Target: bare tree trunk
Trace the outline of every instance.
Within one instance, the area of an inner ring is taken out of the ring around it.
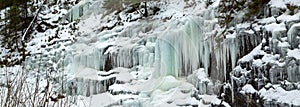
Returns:
[[[147,0],[145,0],[144,4],[145,4],[144,10],[145,9],[144,17],[148,17],[147,4]]]
[[[6,84],[7,92],[6,96],[5,100],[6,98],[5,102],[4,107],[8,107],[9,106],[10,98],[11,89],[9,81],[8,71],[6,67],[5,73],[6,71]]]

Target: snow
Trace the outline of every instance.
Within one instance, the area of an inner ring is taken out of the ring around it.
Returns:
[[[285,9],[287,8],[286,4],[290,4],[296,6],[300,6],[300,1],[298,0],[271,0],[269,3],[271,7],[273,7]]]
[[[259,22],[260,23],[269,24],[275,22],[277,20],[273,17],[267,17],[269,18],[257,19]],[[280,17],[279,15],[278,19]]]
[[[125,85],[119,84],[114,84],[110,86],[109,85],[109,90],[116,91],[116,92],[125,91],[130,91],[131,88],[127,87],[123,86]]]
[[[269,100],[275,100],[275,101],[283,104],[284,103],[291,105],[289,106],[293,105],[296,106],[300,106],[299,102],[300,102],[299,96],[300,94],[300,90],[285,91],[285,90],[278,85],[273,85],[274,88],[275,89],[271,88],[268,90],[267,90],[264,88],[263,88],[258,92],[260,96],[262,96],[264,99]]]
[[[272,23],[265,26],[265,27],[267,31],[286,31],[286,28],[284,23],[276,24],[277,23]]]
[[[87,34],[92,33],[95,29],[96,31],[95,27],[96,29],[100,24],[101,26],[101,20],[97,20],[100,19],[101,19],[102,15],[102,14],[98,15],[93,15],[93,17],[89,17],[85,20],[83,20],[78,24],[79,28],[79,30],[77,31],[84,33],[82,34]],[[83,26],[85,27],[82,27]]]
[[[160,90],[156,90],[152,92],[151,96],[151,100],[152,100],[150,104],[154,106],[157,106],[162,103],[166,102],[174,95],[176,95],[177,89],[173,89],[169,90],[165,92],[164,92]],[[178,96],[180,96],[179,94]]]
[[[182,82],[177,80],[172,76],[165,76],[167,77],[163,77],[165,78],[161,80],[164,82],[160,83],[162,84],[157,88],[163,90],[165,91],[168,90],[172,88],[174,88],[180,85],[181,83]]]
[[[290,2],[289,3],[296,6],[300,6],[300,1],[298,0],[286,0]]]
[[[267,88],[271,88],[272,86],[272,84],[270,83],[268,83],[264,86]]]
[[[254,34],[254,31],[252,30],[246,30],[245,32],[249,34]]]
[[[120,67],[113,69],[116,73],[117,72],[116,76],[116,80],[124,82],[128,82],[132,80],[133,79],[134,79],[132,75],[129,73],[129,69],[124,68]]]
[[[297,58],[295,59],[300,59],[300,50],[299,49],[296,49],[292,50],[288,50],[287,56]]]
[[[177,0],[172,0],[174,1],[169,1],[169,5],[164,6],[164,7],[161,9],[166,10],[160,13],[159,14],[159,15],[154,16],[154,18],[158,18],[160,19],[167,18],[172,17],[170,18],[182,17],[184,13],[183,14],[184,10],[183,12],[184,8],[184,4],[185,6],[184,2],[181,2]]]
[[[235,32],[231,34],[227,34],[226,37],[227,38],[236,38],[236,34],[237,36],[236,32]]]
[[[254,89],[252,85],[248,84],[247,84],[243,86],[241,92],[242,93],[249,93],[253,94],[258,92],[258,91]]]
[[[218,96],[214,95],[200,95],[200,99],[201,97],[205,103],[219,104],[221,103],[221,100],[216,97]],[[231,107],[229,104],[223,101],[222,104],[226,107]]]
[[[253,62],[253,65],[260,66],[263,64],[262,60],[260,59],[256,59],[258,60],[253,60],[252,64]]]
[[[90,104],[87,106],[92,107],[101,106],[99,105],[104,106],[108,106],[110,104],[115,102],[116,101],[110,93],[102,93],[100,94],[90,96],[92,97],[87,97],[83,100],[90,101],[86,103]],[[81,105],[80,103],[78,106],[84,106],[84,104]]]
[[[78,70],[75,75],[75,77],[83,77],[89,79],[93,79],[98,80],[98,78],[97,71],[93,69],[89,68],[85,68],[83,69],[78,69]]]
[[[271,7],[283,8],[283,9],[287,8],[285,4],[286,4],[285,1],[286,0],[271,0],[269,3]]]
[[[279,42],[278,45],[280,47],[290,47],[290,44],[287,42]]]
[[[291,15],[283,14],[277,17],[277,20],[285,22],[295,21],[299,20],[300,14],[300,13],[295,13],[297,14]]]
[[[204,81],[210,81],[208,78],[207,74],[206,74],[204,69],[202,68],[201,68],[197,70],[197,76],[199,80]]]
[[[256,55],[260,54],[264,55],[265,54],[261,49],[262,44],[261,46],[261,44],[256,47],[248,54],[239,59],[239,61],[243,62],[252,60],[255,54]]]
[[[212,5],[212,7],[218,7],[220,2],[220,0],[212,0],[214,1]]]
[[[1,10],[0,11],[0,19],[4,19],[5,18],[5,14],[3,13],[5,13],[5,9]],[[1,21],[0,25],[2,25],[2,23],[5,24]]]
[[[276,60],[276,56],[268,54],[267,54],[263,56],[262,61],[264,62],[268,62],[275,61]]]
[[[250,23],[243,23],[235,25],[238,27],[236,28],[248,28],[250,25]]]

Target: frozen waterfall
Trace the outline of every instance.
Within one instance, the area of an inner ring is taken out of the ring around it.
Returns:
[[[71,47],[73,51],[68,59],[70,60],[70,72],[86,72],[81,70],[88,68],[98,72],[99,71],[103,71],[107,72],[118,67],[132,68],[139,66],[155,68],[155,72],[152,72],[152,77],[156,78],[168,76],[173,76],[177,78],[190,75],[196,70],[200,68],[204,68],[204,72],[213,80],[211,86],[203,86],[212,88],[210,87],[218,86],[223,82],[230,79],[229,72],[236,66],[236,62],[238,58],[244,55],[260,43],[261,39],[257,34],[249,28],[239,28],[231,34],[222,34],[222,30],[218,25],[218,20],[214,18],[214,14],[208,14],[212,11],[207,11],[198,16],[194,15],[177,19],[172,19],[169,21],[165,21],[160,20],[140,22],[117,22],[120,23],[128,23],[119,25],[109,30],[97,31],[97,29],[93,29],[93,32],[85,32],[84,30],[82,35],[87,35],[79,40]],[[99,22],[100,25],[107,26],[115,21],[112,21],[108,24],[103,24]],[[209,93],[218,93],[219,90],[215,90]],[[95,25],[95,28],[100,27]]]
[[[193,70],[195,70],[200,67],[200,63],[198,62],[207,62],[204,64],[207,69],[210,66],[206,63],[208,62],[206,57],[200,57],[202,56],[206,56],[210,53],[205,53],[205,49],[206,49],[204,44],[206,43],[204,40],[202,30],[199,23],[196,22],[201,21],[201,19],[187,19],[185,20],[181,22],[175,22],[170,26],[174,26],[174,28],[172,27],[161,33],[163,34],[158,37],[156,44],[155,51],[155,58],[158,74],[155,75],[157,76],[172,75],[175,77],[191,74]],[[199,59],[202,58],[204,59]]]

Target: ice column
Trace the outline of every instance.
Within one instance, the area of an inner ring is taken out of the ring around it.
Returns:
[[[200,67],[200,61],[204,62],[205,69],[209,67],[209,47],[208,43],[203,40],[202,33],[201,29],[198,22],[201,22],[201,20],[196,18],[194,19],[187,19],[181,22],[174,22],[171,29],[167,30],[159,37],[158,37],[155,49],[155,57],[156,65],[158,73],[154,76],[172,75],[176,77],[183,75],[187,75],[192,73],[193,70],[195,70]]]

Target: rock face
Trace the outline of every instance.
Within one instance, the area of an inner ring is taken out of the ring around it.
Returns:
[[[288,19],[291,17],[297,17],[300,15],[298,13],[293,15],[287,15],[286,13],[280,12],[275,7],[271,8],[271,13],[275,13],[279,16],[276,21],[272,21],[268,19],[270,22],[263,20],[258,21],[263,29],[261,31],[263,36],[262,41],[262,45],[257,46],[253,51],[239,60],[237,66],[233,72],[234,84],[234,92],[239,93],[241,88],[242,87],[247,84],[251,84],[260,96],[264,100],[268,99],[270,101],[262,101],[264,106],[271,106],[276,104],[282,106],[284,106],[299,105],[295,103],[281,103],[286,101],[293,100],[292,98],[288,98],[284,100],[279,98],[264,96],[265,89],[268,85],[265,84],[281,84],[279,87],[283,88],[286,91],[294,90],[295,92],[296,87],[299,82],[300,73],[299,64],[299,32],[298,28],[300,19],[298,18]],[[277,91],[281,89],[271,88]],[[270,90],[266,88],[267,92]],[[232,103],[238,103],[237,101]],[[247,95],[242,95],[245,97]],[[295,94],[298,95],[299,93]]]
[[[299,82],[300,80],[300,76],[299,78],[300,72],[300,62],[299,64],[300,60],[299,59],[289,58],[286,60],[286,68],[287,76],[287,80],[293,82]]]
[[[146,80],[151,79],[168,78],[174,81],[179,78],[187,79],[197,90],[195,96],[205,94],[216,94],[225,98],[224,101],[229,102],[234,106],[241,104],[244,106],[258,106],[262,105],[266,106],[276,104],[277,99],[271,99],[272,101],[265,101],[263,93],[274,90],[292,90],[299,89],[300,73],[300,36],[300,23],[299,12],[295,10],[297,14],[290,15],[279,8],[271,6],[264,8],[265,13],[260,14],[262,19],[258,19],[238,24],[235,26],[225,29],[220,28],[216,14],[217,7],[211,6],[201,7],[201,12],[193,14],[173,14],[169,16],[161,16],[153,13],[148,17],[144,17],[138,14],[138,10],[126,9],[113,13],[107,16],[95,15],[86,19],[79,23],[79,33],[81,37],[72,45],[65,43],[71,41],[71,37],[66,39],[54,41],[49,44],[57,49],[66,49],[66,51],[59,51],[51,54],[61,54],[65,59],[53,58],[54,62],[61,62],[60,68],[66,67],[66,71],[77,75],[69,86],[69,95],[80,94],[88,96],[104,92],[109,91],[114,95],[129,93],[135,95],[140,95],[138,91],[133,92],[126,90],[116,90],[119,85],[131,85],[138,80],[138,76],[133,78],[128,72],[133,73],[140,66],[156,69],[142,78]],[[99,2],[82,2],[70,9],[66,16],[67,20],[73,21],[83,16],[88,14],[88,10],[93,8]],[[160,14],[166,14],[164,8],[160,3],[154,2],[158,7],[150,5],[149,9],[161,7]],[[119,71],[113,72],[117,67],[132,68],[124,73]],[[205,5],[201,2],[194,2],[189,6]],[[279,84],[282,88],[266,86],[268,84]],[[118,78],[118,73],[124,75]],[[189,7],[182,7],[184,11],[189,11],[184,9]],[[96,21],[102,18],[105,21]],[[153,94],[161,93],[160,90]],[[279,104],[285,105],[281,101]],[[58,44],[62,42],[67,44]],[[168,92],[169,88],[164,90]],[[95,17],[96,20],[91,19]],[[259,103],[255,104],[257,100]]]

